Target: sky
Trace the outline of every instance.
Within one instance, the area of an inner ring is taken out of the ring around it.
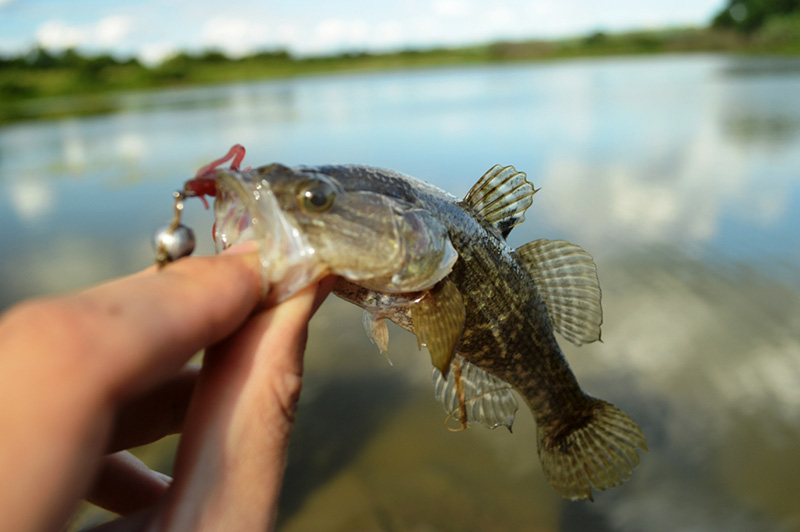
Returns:
[[[0,0],[0,55],[18,55],[38,45],[53,51],[74,47],[85,53],[111,53],[119,57],[135,56],[147,63],[157,63],[177,51],[219,50],[233,57],[270,49],[286,49],[298,56],[333,54],[350,51],[381,51],[483,43],[488,41],[567,37],[598,31],[616,31],[705,24],[726,4],[725,0],[506,0],[403,0],[392,2],[353,0],[243,0],[232,2],[201,0]]]

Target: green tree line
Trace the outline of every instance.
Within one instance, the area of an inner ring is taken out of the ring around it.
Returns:
[[[35,70],[42,70],[67,68],[94,73],[108,67],[119,66],[129,66],[141,68],[146,68],[134,57],[123,59],[119,59],[109,54],[89,55],[83,55],[71,48],[61,52],[53,52],[39,46],[19,56],[7,57],[0,56],[0,69]],[[217,50],[209,50],[196,54],[182,52],[170,57],[166,62],[150,70],[157,71],[166,65],[173,67],[190,63],[205,64],[217,64],[225,62],[234,62],[238,59],[232,59]],[[289,53],[284,50],[257,53],[237,61],[291,61]]]
[[[711,25],[715,28],[730,28],[745,33],[751,34],[763,28],[769,24],[788,18],[795,18],[800,16],[800,0],[729,0],[728,5],[724,8],[714,17]]]

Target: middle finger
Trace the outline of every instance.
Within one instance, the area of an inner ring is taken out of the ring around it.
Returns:
[[[122,406],[115,417],[115,424],[108,450],[110,453],[153,442],[166,436],[180,432],[182,427],[200,369],[198,365],[187,365],[179,373],[163,384],[144,395],[136,398]]]

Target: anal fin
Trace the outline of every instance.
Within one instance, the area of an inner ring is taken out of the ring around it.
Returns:
[[[489,428],[504,426],[511,430],[518,407],[511,385],[485,371],[464,359],[460,355],[456,355],[452,362],[453,367],[458,367],[460,371],[451,371],[445,376],[435,367],[432,372],[435,397],[443,406],[446,412],[460,422],[462,426],[478,422]]]

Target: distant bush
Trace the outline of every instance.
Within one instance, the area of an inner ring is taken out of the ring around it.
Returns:
[[[287,62],[292,60],[292,58],[287,50],[275,50],[271,51],[263,51],[254,54],[248,57],[250,58],[258,60],[276,61]]]
[[[653,35],[647,34],[637,34],[632,39],[632,45],[638,50],[644,52],[653,52],[659,50],[663,44],[662,40]]]
[[[215,50],[209,50],[200,55],[196,59],[197,61],[205,63],[223,63],[231,60],[226,56],[226,55],[219,51]]]
[[[766,24],[768,20],[778,17],[800,13],[800,0],[729,0],[727,6],[715,16],[712,22],[712,27],[719,28],[729,28],[746,33],[753,33]]]
[[[607,43],[609,38],[607,33],[600,31],[598,31],[591,34],[584,39],[583,44],[587,46],[595,46]]]
[[[16,99],[29,98],[37,95],[37,89],[32,85],[14,80],[9,79],[5,80],[0,80],[0,98]]]
[[[771,17],[759,30],[756,35],[756,41],[760,44],[771,46],[783,46],[791,44],[795,44],[800,45],[800,11],[798,13],[783,17]]]
[[[151,71],[151,78],[158,82],[183,81],[188,79],[192,67],[198,60],[186,53],[180,53],[173,56]]]
[[[34,49],[27,55],[25,63],[31,68],[36,69],[49,69],[59,67],[61,59],[58,55],[51,52],[41,47],[39,47]]]
[[[550,57],[555,53],[556,48],[553,43],[538,41],[528,41],[526,42],[500,42],[489,45],[487,55],[489,59],[502,61],[507,60],[515,60]]]

